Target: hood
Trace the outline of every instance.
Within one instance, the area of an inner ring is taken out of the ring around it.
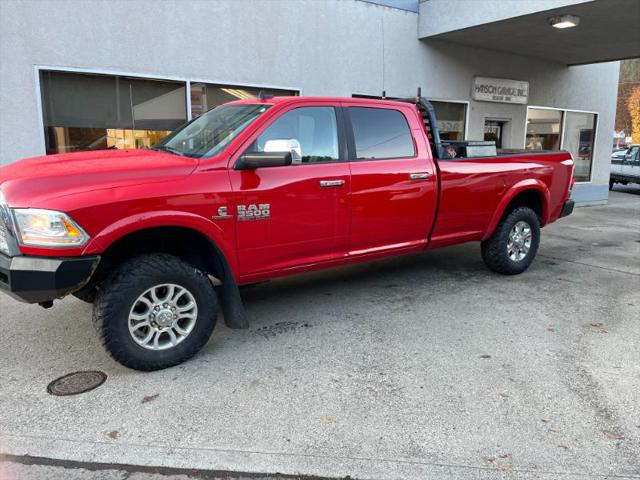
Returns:
[[[87,191],[156,182],[190,174],[198,164],[198,160],[153,150],[100,150],[34,157],[22,160],[0,168],[0,185],[9,205],[21,208],[33,207],[46,208],[45,200]]]

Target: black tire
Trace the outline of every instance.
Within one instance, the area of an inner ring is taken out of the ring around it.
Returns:
[[[520,207],[513,210],[503,217],[490,238],[482,242],[481,247],[482,257],[488,268],[498,273],[509,275],[514,275],[524,272],[530,265],[535,257],[539,246],[540,236],[540,229],[539,220],[535,212],[531,209],[527,207]],[[509,236],[512,230],[518,222],[526,222],[529,226],[531,230],[531,244],[524,258],[518,261],[513,260],[509,257],[508,250]]]
[[[194,267],[173,256],[165,254],[148,254],[136,257],[124,263],[108,277],[99,290],[94,305],[93,320],[103,344],[111,356],[122,365],[136,370],[149,371],[164,369],[181,363],[193,356],[206,344],[214,329],[217,320],[218,304],[214,289],[207,276]],[[149,289],[161,284],[174,284],[186,289],[196,302],[197,312],[192,329],[181,342],[164,350],[152,350],[137,344],[129,330],[129,314],[139,297]]]
[[[612,180],[610,180],[609,183],[609,190],[611,191],[613,188],[615,182]]]

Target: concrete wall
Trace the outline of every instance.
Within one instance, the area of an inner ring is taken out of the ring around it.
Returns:
[[[451,31],[529,14],[577,4],[590,2],[594,0],[474,0],[421,0],[419,7],[420,16],[419,23],[419,37],[423,38]]]
[[[600,198],[605,198],[617,86],[617,64],[569,67],[507,54],[417,39],[418,14],[359,1],[343,0],[234,0],[206,1],[96,0],[0,1],[0,164],[43,153],[42,122],[38,112],[34,65],[64,67],[206,81],[297,88],[305,95],[349,96],[354,93],[379,94],[384,88],[390,96],[413,95],[420,84],[424,94],[438,99],[469,100],[473,75],[483,75],[531,81],[530,104],[600,112],[594,179]],[[485,116],[511,119],[508,146],[523,147],[526,107],[470,101],[469,138],[482,138]]]

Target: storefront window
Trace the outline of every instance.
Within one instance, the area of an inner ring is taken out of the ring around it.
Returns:
[[[529,108],[528,113],[525,148],[529,150],[557,150],[564,149],[571,153],[575,162],[575,180],[581,182],[590,181],[593,158],[594,141],[597,122],[597,114],[555,109]]]
[[[593,156],[594,140],[596,125],[596,115],[591,113],[574,112],[566,111],[565,129],[563,143],[563,148],[571,153],[575,162],[575,177],[576,181],[589,181],[591,176],[591,171]]]
[[[528,108],[528,117],[526,131],[526,139],[525,148],[528,150],[560,150],[562,115],[562,111],[536,108]]]
[[[441,140],[446,140],[461,141],[465,139],[466,104],[462,103],[435,101],[431,101],[436,113],[437,123]]]
[[[86,74],[50,71],[41,71],[42,100],[47,154],[110,148],[139,148],[151,146],[187,120],[184,83],[143,79],[118,76]]]
[[[277,89],[267,89],[251,87],[237,87],[231,86],[200,83],[191,83],[191,113],[193,118],[200,116],[205,112],[215,107],[224,103],[236,100],[253,98],[257,98],[260,91],[276,96],[294,96],[298,94],[298,91]]]
[[[151,147],[187,121],[186,82],[147,79],[113,75],[91,74],[42,70],[40,75],[43,115],[47,154],[63,153],[86,150],[115,148],[126,149]],[[191,83],[191,116],[196,117],[216,106],[229,101],[248,98],[256,98],[261,90],[274,96],[297,95],[297,91],[287,90]]]

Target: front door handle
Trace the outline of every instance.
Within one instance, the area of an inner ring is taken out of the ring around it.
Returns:
[[[321,180],[319,185],[323,188],[332,187],[337,187],[342,186],[345,184],[345,180]]]
[[[408,177],[412,180],[420,180],[427,179],[430,177],[430,173],[426,172],[419,172],[415,173],[411,173]]]

